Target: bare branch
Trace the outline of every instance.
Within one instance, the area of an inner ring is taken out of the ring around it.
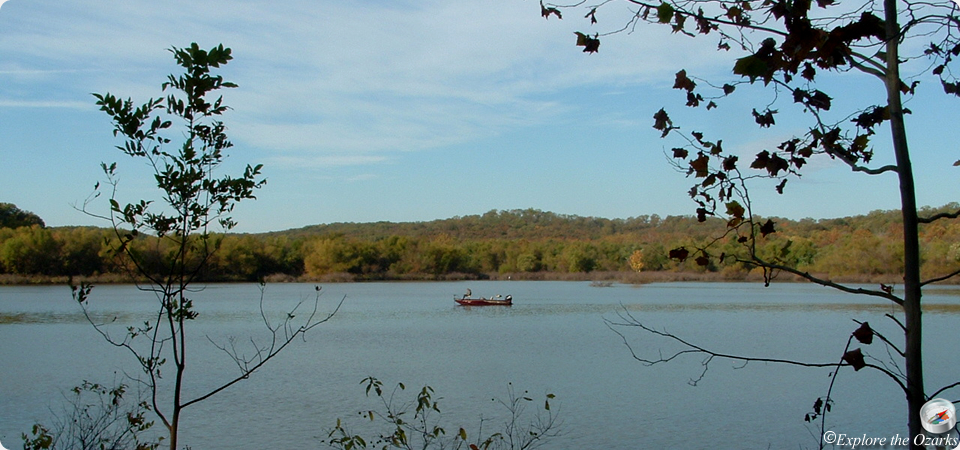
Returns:
[[[315,327],[332,319],[345,301],[346,296],[342,297],[335,308],[323,318],[315,321],[320,294],[318,293],[315,300],[315,307],[303,324],[294,329],[289,329],[289,322],[293,313],[288,314],[288,318],[282,323],[285,333],[282,337],[278,332],[280,327],[271,328],[272,339],[267,348],[262,349],[254,343],[254,348],[257,348],[257,354],[253,359],[247,360],[239,356],[236,352],[232,352],[224,347],[217,346],[232,357],[234,361],[241,369],[241,374],[207,393],[185,402],[180,407],[184,408],[203,401],[247,378],[281,352],[293,341],[299,337],[304,337],[305,333]],[[294,308],[294,312],[300,305],[302,301]]]
[[[929,217],[918,217],[918,222],[920,223],[927,224],[932,223],[938,220],[945,219],[955,219],[960,218],[960,210],[954,212],[948,213],[939,213]]]
[[[903,300],[891,293],[880,291],[861,288],[854,288],[815,276],[807,272],[801,271],[792,267],[774,263],[767,262],[755,256],[753,260],[737,260],[743,262],[755,264],[758,266],[789,273],[800,277],[813,283],[839,290],[847,293],[877,297],[885,299],[895,303],[899,305],[903,305]]]
[[[926,398],[931,399],[937,397],[938,395],[947,390],[960,386],[960,382],[957,382],[953,383],[943,387],[930,395]]]
[[[634,359],[647,365],[654,365],[669,362],[682,355],[689,354],[704,354],[706,359],[701,362],[704,368],[699,377],[690,381],[690,385],[696,385],[707,372],[709,363],[715,358],[744,362],[761,362],[813,368],[852,366],[841,359],[841,363],[831,362],[826,363],[808,362],[778,358],[750,357],[725,353],[717,352],[689,342],[683,338],[671,333],[654,329],[644,324],[623,307],[618,314],[624,322],[615,322],[605,319],[605,324],[613,331],[619,335],[630,351]],[[658,359],[649,359],[637,355],[624,334],[614,328],[619,326],[637,327],[648,333],[676,342],[682,345],[684,349],[676,351],[664,358],[662,351]],[[903,380],[886,368],[873,364],[865,363],[864,366],[874,369],[885,375],[896,383],[906,393],[907,388]]]
[[[921,286],[924,286],[930,284],[936,283],[947,280],[956,276],[960,275],[960,268],[954,271],[944,275],[927,280],[921,282]]]

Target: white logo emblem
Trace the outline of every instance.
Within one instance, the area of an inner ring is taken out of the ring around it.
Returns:
[[[955,427],[957,423],[955,406],[950,401],[940,398],[936,398],[929,401],[922,406],[920,413],[922,427],[929,432],[939,434],[948,432]]]

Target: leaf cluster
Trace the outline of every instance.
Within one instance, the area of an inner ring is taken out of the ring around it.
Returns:
[[[49,424],[35,423],[29,435],[24,432],[21,436],[24,450],[156,450],[161,442],[145,438],[155,422],[147,420],[146,416],[150,410],[149,404],[142,400],[130,401],[127,397],[129,386],[121,383],[112,387],[87,381],[64,394],[66,402],[62,411],[56,413]]]
[[[448,435],[446,427],[442,423],[442,412],[433,387],[423,386],[416,395],[415,399],[407,401],[402,398],[406,387],[401,381],[388,393],[379,379],[369,376],[361,381],[367,397],[374,396],[380,401],[379,409],[359,411],[358,415],[366,420],[368,424],[381,429],[374,438],[350,431],[340,418],[327,433],[327,439],[322,442],[332,447],[347,450],[371,448],[390,449],[408,449],[531,450],[543,446],[551,439],[559,436],[561,422],[556,412],[551,410],[551,403],[555,398],[554,394],[546,393],[542,408],[529,418],[525,407],[535,401],[525,392],[518,396],[510,384],[508,400],[492,399],[505,408],[507,415],[501,430],[487,435],[482,429],[486,420],[482,418],[474,437],[463,427],[458,427],[455,433]]]
[[[225,151],[233,146],[226,134],[226,125],[218,118],[228,110],[221,95],[211,100],[210,95],[223,88],[232,88],[237,86],[210,72],[232,59],[231,50],[220,45],[208,51],[193,43],[190,47],[169,49],[185,73],[178,76],[170,75],[161,90],[169,93],[166,97],[151,99],[136,107],[131,99],[122,100],[111,94],[94,94],[98,106],[112,119],[114,126],[113,134],[125,139],[124,145],[116,147],[129,156],[145,159],[153,170],[153,178],[162,194],[165,210],[155,211],[151,200],[142,200],[124,205],[111,196],[111,218],[131,230],[130,239],[140,231],[162,237],[169,235],[182,237],[197,232],[204,233],[213,222],[230,230],[235,224],[228,215],[238,201],[255,198],[254,191],[266,183],[260,176],[263,165],[247,166],[242,175],[215,177],[214,172],[224,161]],[[184,141],[173,149],[167,149],[174,140],[163,133],[174,125],[174,121],[183,125]],[[111,185],[116,189],[117,165],[103,163],[102,169]]]

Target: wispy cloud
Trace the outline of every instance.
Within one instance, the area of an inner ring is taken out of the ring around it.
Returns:
[[[4,107],[13,108],[63,108],[70,109],[87,110],[91,109],[91,104],[77,101],[43,101],[21,100],[6,100],[0,99],[0,108]]]
[[[49,87],[28,103],[0,91],[0,106],[21,107],[80,107],[75,98],[65,99],[63,92],[97,92],[107,89],[119,95],[141,98],[156,94],[156,86],[171,66],[161,49],[195,40],[206,46],[221,42],[234,49],[236,61],[223,70],[226,77],[239,83],[242,89],[226,94],[233,108],[235,142],[263,149],[280,161],[295,161],[305,152],[317,152],[313,164],[368,164],[388,159],[370,157],[369,152],[406,152],[460,143],[519,127],[543,125],[577,106],[548,99],[551,93],[590,84],[648,82],[675,68],[674,49],[653,45],[668,34],[665,28],[611,37],[599,55],[582,55],[574,45],[571,28],[586,23],[546,21],[539,16],[539,4],[533,1],[456,2],[431,0],[417,3],[308,1],[276,3],[245,1],[214,1],[197,4],[179,0],[149,5],[107,0],[100,4],[70,1],[32,5],[18,19],[17,31],[0,40],[0,51],[15,58],[6,68],[0,66],[0,77],[31,78]],[[612,16],[607,23],[613,26],[619,18]],[[330,156],[351,153],[354,157]],[[636,51],[642,41],[644,52]]]
[[[268,158],[268,162],[275,166],[290,168],[307,168],[311,169],[373,164],[383,162],[388,160],[386,156],[370,155],[323,155],[291,156],[285,155]]]

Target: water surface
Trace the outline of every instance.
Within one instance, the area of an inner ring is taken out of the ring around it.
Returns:
[[[379,377],[387,386],[403,381],[411,391],[427,384],[436,389],[447,428],[473,430],[482,415],[488,432],[503,411],[490,399],[507,397],[508,385],[537,397],[554,392],[563,420],[563,435],[546,447],[551,449],[677,447],[816,448],[819,429],[802,421],[817,398],[825,395],[831,370],[714,360],[705,368],[702,355],[684,355],[667,364],[647,366],[631,358],[631,350],[646,358],[672,354],[678,346],[632,327],[615,327],[627,342],[607,326],[627,315],[720,352],[821,362],[837,362],[857,318],[900,341],[895,324],[883,315],[898,312],[890,303],[806,284],[750,284],[674,283],[596,288],[585,282],[485,282],[329,284],[322,288],[321,315],[347,297],[336,317],[312,331],[252,378],[185,412],[182,428],[183,443],[197,449],[221,448],[258,449],[275,447],[324,448],[319,441],[338,418],[355,421],[357,412],[375,407],[359,383],[365,376]],[[0,439],[8,448],[18,446],[19,437],[35,420],[49,421],[50,410],[59,408],[62,391],[87,380],[111,383],[137,371],[130,356],[104,342],[89,325],[66,287],[0,287]],[[194,295],[200,316],[194,325],[188,372],[188,396],[198,393],[237,373],[234,364],[207,341],[266,339],[259,310],[259,289],[249,284],[210,285]],[[849,435],[891,436],[906,432],[903,393],[882,374],[845,368],[839,373],[829,427]],[[960,379],[952,344],[960,317],[960,291],[935,287],[925,296],[925,358],[928,389]],[[114,334],[151,316],[153,301],[131,286],[98,286],[90,300],[94,319],[106,323],[115,319]],[[313,284],[268,285],[265,296],[270,320],[281,320],[287,307],[315,295]],[[469,288],[477,295],[513,294],[513,307],[460,307],[452,299]],[[863,350],[882,362],[890,358],[877,342]]]

